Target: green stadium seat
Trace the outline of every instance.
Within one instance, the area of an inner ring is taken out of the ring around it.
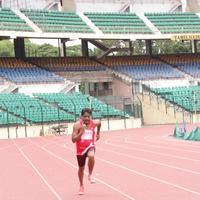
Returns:
[[[68,12],[51,11],[27,9],[21,9],[21,13],[22,12],[39,27],[45,32],[68,32],[87,33],[92,33],[93,31],[87,25],[76,13]]]

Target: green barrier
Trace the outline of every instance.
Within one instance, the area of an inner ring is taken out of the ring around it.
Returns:
[[[176,127],[175,127],[173,136],[177,138],[183,138],[184,134],[179,128],[177,124]]]
[[[190,132],[191,133],[183,132],[179,129],[178,125],[176,125],[176,128],[175,126],[173,137],[177,138],[178,139],[188,140],[193,141],[200,141],[200,128],[198,127],[197,127]]]

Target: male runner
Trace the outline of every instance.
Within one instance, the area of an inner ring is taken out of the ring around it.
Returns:
[[[84,183],[83,185],[84,169],[87,156],[88,158],[88,168],[89,172],[88,179],[91,183],[95,183],[95,179],[92,175],[93,170],[95,161],[94,157],[95,153],[95,141],[96,141],[100,139],[100,135],[101,121],[99,120],[92,120],[91,115],[93,114],[92,113],[91,109],[87,108],[86,108],[82,110],[81,114],[81,118],[75,123],[73,127],[72,140],[73,143],[76,143],[77,157],[78,164],[79,168],[78,170],[78,174],[80,185],[79,192],[77,193],[81,195],[84,194]],[[96,136],[95,135],[95,128],[97,128]]]

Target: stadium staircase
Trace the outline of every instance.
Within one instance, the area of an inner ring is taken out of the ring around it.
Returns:
[[[127,3],[126,1],[122,1],[123,4],[119,11],[119,12],[123,13],[124,12],[128,12],[130,8],[130,3],[129,2]]]
[[[33,23],[33,21],[32,21],[24,14],[18,10],[13,10],[15,9],[11,10],[23,20],[36,32],[42,33],[42,31],[38,26]]]
[[[182,4],[180,0],[170,0],[172,5],[172,6],[169,11],[170,12],[176,12],[177,10]]]
[[[67,93],[71,91],[75,91],[78,84],[70,81],[65,80],[65,84],[63,84],[63,88],[62,86],[59,92],[62,93]]]
[[[96,26],[95,25],[87,16],[82,13],[77,13],[77,14],[88,26],[89,27],[96,33],[99,34],[103,34],[103,32]]]
[[[54,6],[59,4],[61,2],[58,0],[47,0],[46,3],[46,5],[44,9],[48,10],[52,10],[50,9],[54,8]]]
[[[161,33],[157,27],[142,13],[136,13],[138,17],[142,20],[143,20],[146,25],[153,33],[157,34],[161,34]]]
[[[103,58],[104,57],[108,55],[113,52],[118,51],[125,51],[130,52],[130,48],[122,47],[121,47],[122,45],[120,44],[123,44],[123,40],[120,40],[113,42],[111,47],[110,47],[99,55],[98,57],[97,55],[97,59]]]
[[[19,88],[20,87],[14,84],[10,84],[8,85],[7,86],[7,87],[0,91],[0,93],[14,93],[18,91]]]

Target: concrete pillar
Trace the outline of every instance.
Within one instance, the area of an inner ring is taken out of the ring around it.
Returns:
[[[76,12],[76,5],[74,0],[62,0],[61,2],[62,10],[67,11]]]
[[[78,83],[75,87],[75,92],[79,92],[79,85]]]
[[[192,48],[191,52],[193,53],[197,53],[197,40],[191,40],[191,50]]]
[[[66,57],[66,40],[65,39],[61,39],[59,45],[60,43],[60,48],[59,46],[60,50],[60,56],[62,57]]]
[[[89,94],[89,83],[84,83],[85,87],[85,94]]]
[[[85,57],[89,57],[89,52],[88,45],[88,41],[86,40],[81,40],[82,50],[82,56]]]
[[[16,38],[18,39],[14,39],[14,45],[15,57],[18,58],[24,58],[25,56],[25,47],[24,38]]]
[[[133,43],[130,39],[129,43],[129,47],[130,51],[129,55],[132,56],[133,54]]]
[[[152,55],[152,40],[145,40],[146,52],[147,55]]]

